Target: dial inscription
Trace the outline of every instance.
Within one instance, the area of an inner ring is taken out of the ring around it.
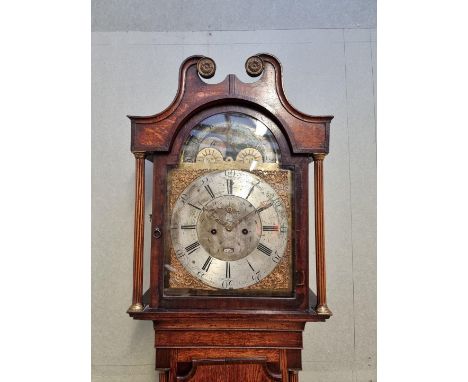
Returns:
[[[175,204],[171,219],[171,238],[177,257],[186,270],[206,284],[219,289],[239,289],[255,284],[270,274],[283,257],[287,242],[288,220],[284,204],[269,184],[253,174],[245,171],[235,170],[211,172],[198,178],[185,189]]]

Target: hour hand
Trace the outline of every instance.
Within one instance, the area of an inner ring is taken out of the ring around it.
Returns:
[[[209,217],[216,221],[216,222],[220,224],[227,229],[228,223],[218,217],[218,215],[213,211],[215,210],[205,210],[209,213]]]
[[[258,213],[272,206],[272,204],[273,203],[269,202],[256,209],[255,209],[252,211],[251,211],[231,224],[230,226],[231,229],[238,225],[240,222],[246,219],[253,214],[257,212]]]

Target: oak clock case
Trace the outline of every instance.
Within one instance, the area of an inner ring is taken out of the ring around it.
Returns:
[[[131,116],[132,130],[131,149],[135,157],[135,200],[132,304],[127,312],[136,320],[152,320],[155,333],[156,363],[160,382],[190,381],[195,382],[274,381],[297,382],[301,366],[302,332],[306,322],[323,322],[331,316],[326,294],[323,174],[323,163],[329,147],[329,126],[333,116],[310,116],[295,109],[286,98],[282,86],[282,68],[278,60],[268,53],[249,57],[245,65],[247,74],[258,79],[252,83],[244,83],[231,74],[218,84],[208,84],[203,80],[214,75],[217,66],[209,57],[195,56],[187,58],[180,67],[179,86],[175,99],[163,112],[150,116]],[[145,204],[145,161],[153,164],[149,289],[143,290]],[[309,202],[314,206],[316,294],[309,289]],[[309,199],[309,162],[313,162],[313,201]]]

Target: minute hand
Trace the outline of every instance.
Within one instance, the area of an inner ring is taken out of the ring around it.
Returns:
[[[231,229],[232,229],[236,226],[242,221],[244,220],[251,215],[255,213],[258,213],[272,206],[272,203],[269,203],[265,205],[248,213],[236,221],[232,223],[231,224]]]

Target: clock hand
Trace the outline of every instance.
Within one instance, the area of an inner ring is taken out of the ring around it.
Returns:
[[[235,227],[242,221],[244,220],[251,215],[257,212],[259,212],[272,206],[272,203],[270,202],[265,205],[248,213],[236,221],[233,222],[230,226],[230,230],[231,230]]]
[[[236,226],[242,221],[257,211],[255,210],[252,211],[246,214],[242,217],[239,219],[235,221],[231,224],[231,229],[232,229]]]
[[[227,229],[228,223],[220,219],[214,212],[214,210],[205,210],[209,213],[209,217],[210,217],[217,222]]]
[[[267,202],[269,203],[265,204],[257,209],[256,210],[258,213],[272,206],[272,203],[271,202]]]

